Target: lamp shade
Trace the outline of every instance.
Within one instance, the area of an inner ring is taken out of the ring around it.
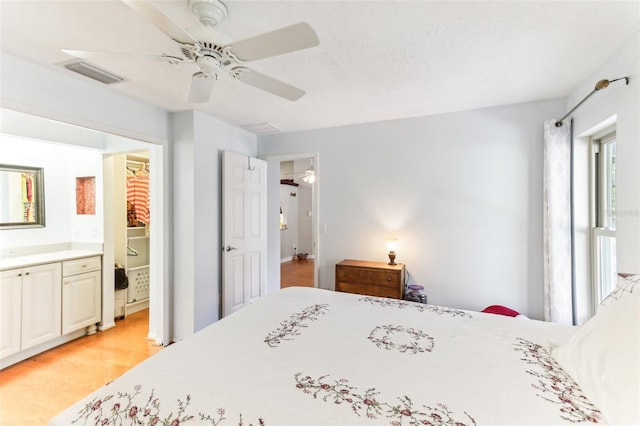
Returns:
[[[387,249],[390,251],[394,251],[397,250],[398,244],[398,240],[396,239],[387,239],[386,242]]]

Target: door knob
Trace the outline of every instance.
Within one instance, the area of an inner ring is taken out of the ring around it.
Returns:
[[[225,249],[228,253],[229,252],[233,250],[238,250],[236,249],[238,248],[234,247],[227,245]]]

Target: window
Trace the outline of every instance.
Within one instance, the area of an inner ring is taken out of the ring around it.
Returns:
[[[603,135],[592,138],[592,149],[593,155],[592,168],[593,172],[592,209],[592,244],[594,303],[597,309],[598,304],[615,288],[617,271],[616,264],[616,138],[615,131],[610,130]]]

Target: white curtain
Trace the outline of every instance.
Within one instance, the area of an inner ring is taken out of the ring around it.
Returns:
[[[570,123],[566,123],[560,127],[555,126],[556,120],[549,120],[544,123],[544,199],[543,203],[544,213],[543,223],[544,237],[544,320],[569,325],[573,323],[572,291],[571,208],[571,140]]]

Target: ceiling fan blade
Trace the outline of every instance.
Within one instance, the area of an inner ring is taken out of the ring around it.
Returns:
[[[152,1],[146,0],[121,0],[139,14],[146,20],[155,26],[172,39],[184,43],[193,43],[198,44],[197,40],[175,23],[156,6]]]
[[[252,70],[245,69],[235,77],[240,81],[254,87],[292,101],[299,100],[306,92],[288,84]]]
[[[87,59],[110,58],[128,60],[144,60],[156,62],[174,63],[183,62],[183,58],[162,54],[132,53],[112,52],[90,51],[66,49],[60,49],[65,53],[72,56]]]
[[[203,103],[208,101],[211,95],[216,79],[215,75],[211,76],[201,72],[193,74],[189,96],[188,100],[192,103]]]
[[[275,56],[319,45],[319,40],[315,32],[308,23],[299,23],[294,25],[232,43],[229,46],[233,54],[242,61],[252,61]]]

